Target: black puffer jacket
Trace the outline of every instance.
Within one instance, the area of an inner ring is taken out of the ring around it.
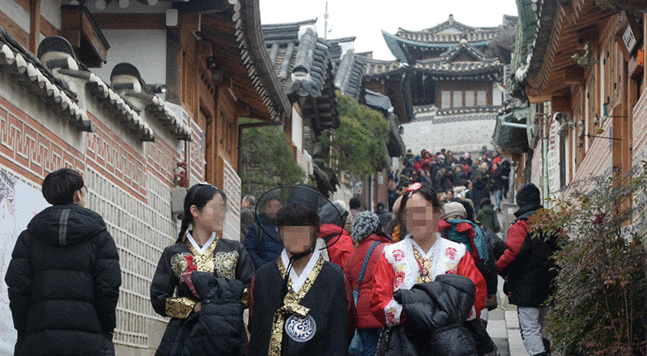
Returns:
[[[115,355],[110,337],[116,324],[115,310],[119,294],[121,279],[117,248],[100,215],[78,205],[58,205],[47,208],[33,218],[26,229],[18,238],[5,279],[9,289],[10,306],[18,336],[14,355],[84,355]]]
[[[171,355],[194,356],[206,355],[213,356],[241,356],[246,354],[247,338],[244,322],[242,318],[244,306],[241,300],[244,288],[243,284],[235,279],[226,279],[214,277],[211,273],[194,271],[191,276],[196,292],[200,297],[202,305],[200,312],[192,314],[181,327],[170,353]]]
[[[478,354],[472,335],[463,324],[469,316],[474,302],[475,294],[475,285],[470,279],[459,275],[438,275],[434,282],[415,285],[411,290],[399,290],[394,293],[394,299],[402,304],[405,323],[394,331],[387,355],[458,355],[465,356]]]

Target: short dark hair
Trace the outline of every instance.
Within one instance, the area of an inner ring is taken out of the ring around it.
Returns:
[[[305,205],[298,203],[291,204],[284,205],[277,213],[276,218],[277,227],[288,226],[313,226],[318,229],[320,226],[320,218],[315,210]]]
[[[361,208],[361,202],[359,198],[357,197],[352,197],[349,202],[349,205],[350,209],[357,209]]]
[[[53,205],[57,205],[74,204],[74,193],[84,187],[84,181],[82,176],[78,171],[68,168],[63,168],[50,173],[46,176],[42,184],[42,193],[47,202]]]
[[[245,195],[242,200],[243,200],[247,201],[250,205],[256,205],[256,200],[254,196],[250,195]]]

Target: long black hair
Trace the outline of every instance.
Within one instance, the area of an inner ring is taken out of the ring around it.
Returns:
[[[440,208],[440,203],[438,199],[436,191],[428,184],[424,183],[426,184],[421,184],[421,187],[417,190],[410,191],[406,191],[403,195],[397,217],[397,219],[400,224],[401,229],[400,232],[400,236],[406,236],[406,226],[404,217],[406,205],[409,199],[415,194],[420,194],[424,199],[432,204],[434,212],[438,212]]]
[[[191,206],[195,205],[197,209],[201,211],[208,202],[213,199],[216,194],[220,194],[225,204],[227,203],[227,198],[225,193],[213,185],[201,183],[192,186],[187,192],[184,202],[184,211],[180,231],[176,243],[182,242],[188,229],[190,223],[193,223],[193,217],[190,210]]]

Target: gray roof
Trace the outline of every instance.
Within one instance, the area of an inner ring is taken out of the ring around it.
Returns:
[[[313,124],[313,128],[317,134],[327,128],[337,128],[340,122],[338,105],[335,95],[335,91],[333,71],[333,62],[331,56],[331,45],[325,40],[317,36],[315,24],[317,20],[309,20],[295,23],[263,25],[262,28],[266,46],[270,59],[287,95],[293,103],[298,102],[301,106],[303,117],[319,119]]]
[[[336,88],[340,90],[344,95],[347,95],[359,100],[362,96],[363,88],[363,80],[365,72],[365,68],[367,57],[367,53],[356,53],[354,49],[349,49],[343,52],[340,43],[353,43],[356,37],[346,37],[337,39],[327,40],[331,47],[331,55],[334,65],[335,78],[334,82]]]

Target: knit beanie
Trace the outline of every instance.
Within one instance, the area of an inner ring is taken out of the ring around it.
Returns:
[[[336,225],[343,228],[345,224],[345,220],[349,213],[350,212],[337,202],[333,203],[328,202],[322,209],[319,214],[322,226],[324,224],[332,224]]]
[[[441,209],[440,218],[441,220],[454,219],[465,219],[467,214],[465,208],[461,203],[457,202],[450,202],[443,205]]]
[[[378,216],[374,213],[370,211],[365,211],[358,214],[354,219],[352,225],[352,240],[357,243],[360,242],[373,233],[379,228],[380,222]]]
[[[519,207],[522,207],[530,205],[540,205],[541,201],[540,192],[537,186],[532,183],[529,183],[521,188],[516,195],[516,202]]]

